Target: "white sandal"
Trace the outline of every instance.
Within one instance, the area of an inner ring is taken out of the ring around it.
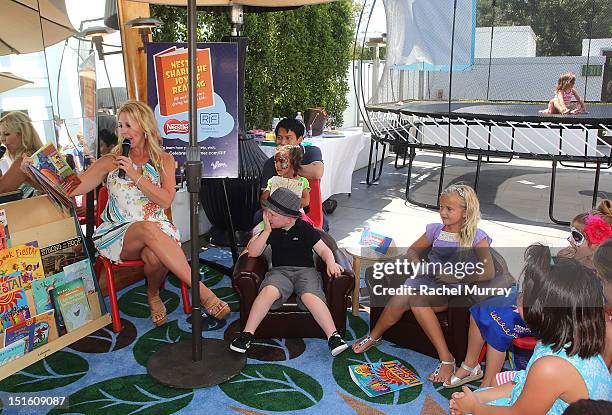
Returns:
[[[359,347],[367,346],[360,352],[354,352],[357,353],[364,353],[381,342],[381,338],[375,339],[374,339],[368,335],[362,339],[355,343]]]
[[[479,363],[473,367],[469,367],[463,361],[460,367],[470,373],[466,377],[460,378],[453,374],[450,378],[450,382],[444,382],[443,386],[446,388],[455,388],[468,383],[481,379],[483,376],[483,372]]]
[[[442,365],[452,365],[453,369],[451,376],[452,374],[453,376],[456,370],[456,362],[454,358],[452,361],[443,361],[441,360],[436,368],[427,378],[430,381],[436,383],[440,383],[433,380],[432,378],[434,378],[438,376],[440,372]]]

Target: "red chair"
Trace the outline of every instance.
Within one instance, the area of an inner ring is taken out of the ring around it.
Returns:
[[[321,196],[320,183],[320,179],[309,179],[310,191],[310,196],[309,211],[307,215],[313,222],[316,228],[322,229],[323,225],[323,212]]]
[[[114,279],[114,271],[122,268],[140,266],[144,266],[143,260],[128,260],[118,264],[112,262],[103,255],[98,254],[95,261],[94,269],[99,282],[103,268],[107,279],[107,287],[111,310],[112,322],[113,320],[112,328],[115,333],[119,333],[122,329],[116,290]],[[101,216],[105,208],[108,201],[108,189],[103,185],[98,193],[96,213],[94,218],[96,228],[102,223]],[[181,295],[183,303],[183,307],[185,314],[191,313],[191,309],[188,289],[185,283],[181,282]]]

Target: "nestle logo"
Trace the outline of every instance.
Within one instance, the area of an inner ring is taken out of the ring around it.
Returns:
[[[185,121],[174,119],[170,119],[164,123],[163,129],[165,134],[169,134],[173,133],[180,134],[189,134],[189,122],[185,120]]]
[[[214,171],[215,170],[218,168],[227,167],[227,164],[219,161],[216,161],[210,164]]]

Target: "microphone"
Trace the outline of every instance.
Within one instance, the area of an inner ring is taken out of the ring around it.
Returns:
[[[0,160],[3,157],[7,150],[7,147],[3,144],[1,145],[0,146]]]
[[[124,139],[121,145],[122,145],[122,156],[127,157],[131,148],[131,140],[127,138],[125,139]],[[119,169],[118,177],[124,179],[125,177],[125,172],[123,169]]]

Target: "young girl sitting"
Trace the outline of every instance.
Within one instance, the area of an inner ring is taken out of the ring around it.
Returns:
[[[453,388],[480,379],[484,375],[477,360],[485,341],[488,345],[486,357],[486,366],[484,376],[481,387],[495,386],[510,381],[513,372],[505,372],[499,373],[505,360],[505,355],[514,338],[529,336],[534,336],[533,332],[529,329],[518,312],[517,305],[517,292],[515,288],[508,297],[492,297],[470,308],[471,317],[468,338],[468,347],[465,359],[461,366],[453,376],[443,385],[447,388]],[[573,218],[571,225],[570,246],[560,251],[556,257],[574,259],[589,269],[594,270],[593,256],[601,243],[612,237],[612,212],[610,208],[612,204],[611,200],[603,200],[596,210],[590,213],[582,213]]]
[[[586,108],[583,100],[574,88],[576,76],[573,72],[569,72],[560,76],[557,82],[555,97],[550,100],[547,109],[539,112],[549,114],[578,114],[586,112]],[[576,98],[576,102],[572,102],[572,97]]]
[[[537,333],[539,340],[525,371],[518,371],[511,382],[492,388],[486,388],[473,392],[465,385],[462,392],[453,393],[450,403],[451,414],[518,414],[522,415],[537,414],[561,415],[568,405],[580,399],[608,399],[612,394],[612,379],[601,356],[604,344],[605,332],[602,285],[594,273],[573,259],[561,259],[553,263],[549,248],[539,244],[527,248],[525,266],[519,299],[519,311],[530,328]]]
[[[483,231],[476,227],[480,219],[479,201],[473,189],[465,185],[452,185],[442,193],[439,199],[441,223],[433,223],[426,226],[426,232],[409,248],[406,257],[414,264],[419,264],[424,252],[432,248],[427,257],[429,265],[450,265],[460,262],[478,262],[484,265],[482,274],[463,278],[463,282],[485,281],[493,278],[495,273],[493,262],[489,248],[492,239]],[[455,360],[447,345],[439,322],[435,313],[448,309],[448,296],[418,295],[396,296],[391,298],[370,334],[353,345],[354,353],[364,352],[378,343],[383,333],[401,319],[405,312],[411,310],[427,336],[436,349],[440,362],[435,370],[427,378],[433,382],[442,382],[455,372]],[[444,283],[455,284],[460,281],[452,274],[437,272],[436,275],[426,275],[420,278],[406,280],[406,285],[414,287],[425,286],[436,288],[444,287]]]
[[[313,224],[310,218],[304,213],[303,208],[310,205],[310,187],[307,179],[298,175],[298,169],[300,168],[302,159],[302,149],[298,146],[284,145],[278,147],[274,157],[275,167],[277,174],[268,180],[266,189],[262,193],[261,197],[262,205],[277,188],[287,188],[301,198],[300,204],[301,206],[301,219],[311,224]]]
[[[601,279],[604,291],[605,302],[606,336],[605,349],[603,355],[605,361],[612,375],[612,239],[609,239],[599,247],[595,253],[593,258],[593,262],[600,280]]]

